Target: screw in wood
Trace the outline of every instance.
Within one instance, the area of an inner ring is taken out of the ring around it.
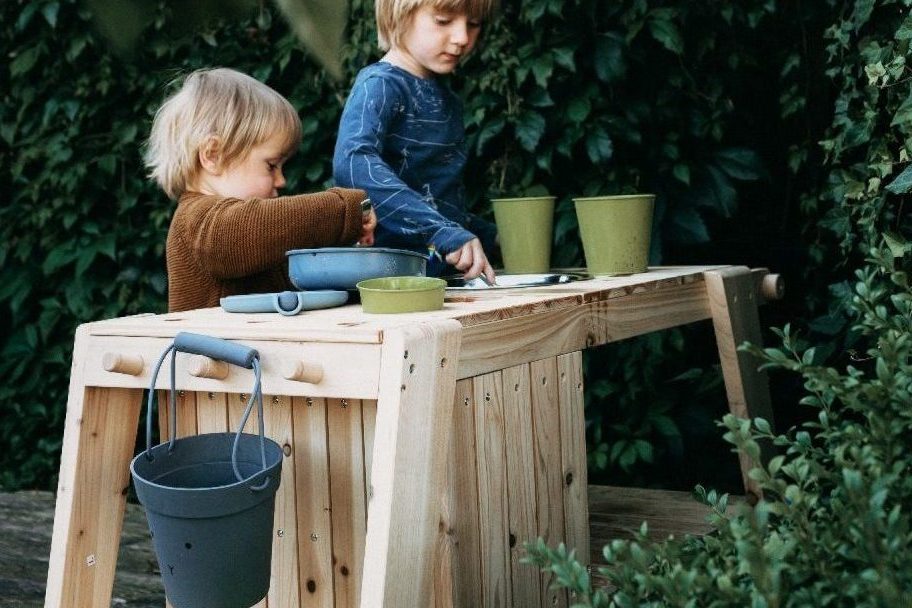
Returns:
[[[313,542],[314,542],[318,541],[319,537],[316,533],[311,533],[310,537]]]

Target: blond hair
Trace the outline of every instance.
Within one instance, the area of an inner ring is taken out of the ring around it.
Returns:
[[[378,35],[378,44],[381,50],[386,51],[392,47],[400,44],[401,37],[407,29],[416,10],[425,6],[429,6],[437,10],[452,12],[463,12],[472,19],[487,19],[493,14],[497,5],[497,0],[375,0],[375,11]]]
[[[171,199],[176,199],[196,183],[200,170],[199,151],[213,138],[218,139],[220,165],[227,167],[246,158],[252,148],[266,141],[277,132],[285,135],[283,150],[289,156],[301,142],[301,125],[297,112],[286,99],[270,87],[243,73],[228,68],[199,69],[172,83],[182,85],[156,111],[144,156],[149,175]]]

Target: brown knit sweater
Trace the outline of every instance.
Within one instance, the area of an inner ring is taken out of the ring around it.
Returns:
[[[362,190],[332,188],[324,192],[267,199],[236,199],[188,192],[180,197],[168,233],[166,251],[169,291],[169,310],[173,312],[218,306],[220,297],[237,294],[274,292],[292,288],[287,276],[286,250],[330,246],[351,246],[360,236],[362,220],[360,203],[366,196]]]

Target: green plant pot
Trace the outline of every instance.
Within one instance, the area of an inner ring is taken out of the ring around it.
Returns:
[[[581,240],[589,274],[598,276],[628,274],[643,272],[647,269],[655,195],[650,194],[627,195],[574,198]]]
[[[495,220],[498,230],[505,271],[510,274],[533,273],[544,273],[550,269],[550,260],[555,196],[538,196],[534,197],[492,199]]]
[[[443,279],[428,277],[386,277],[363,280],[357,283],[363,311],[367,313],[378,314],[420,312],[442,309],[443,305],[446,283]]]

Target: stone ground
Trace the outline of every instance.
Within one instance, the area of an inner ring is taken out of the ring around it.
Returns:
[[[43,606],[54,514],[54,494],[50,492],[23,491],[14,493],[0,493],[0,608],[39,608]],[[589,501],[591,560],[596,566],[601,560],[601,547],[612,539],[632,537],[645,519],[650,522],[650,537],[661,539],[669,535],[704,534],[711,530],[706,521],[707,508],[697,503],[685,492],[597,486],[589,485]],[[143,511],[139,505],[127,504],[111,606],[119,608],[161,608],[165,605],[164,594]],[[599,586],[607,583],[595,570],[592,579]],[[732,497],[732,502],[740,502],[744,497]],[[105,608],[101,607],[67,607],[72,608]]]
[[[0,493],[0,608],[38,608],[43,607],[54,515],[54,494],[50,492],[23,491],[12,493]],[[138,505],[128,504],[126,513],[111,605],[118,608],[162,608],[165,604],[163,590],[143,511]]]

